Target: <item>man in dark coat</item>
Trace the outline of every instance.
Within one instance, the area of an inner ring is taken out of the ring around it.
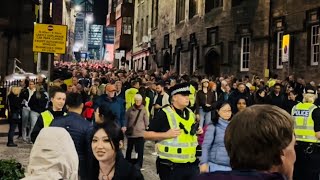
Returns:
[[[246,91],[246,87],[245,84],[241,83],[239,83],[236,90],[231,93],[228,100],[231,103],[232,111],[234,114],[237,112],[237,102],[240,98],[244,98],[246,100],[247,104],[247,106],[251,105],[252,104],[250,96],[250,93]]]
[[[89,121],[85,120],[81,115],[83,107],[82,99],[81,94],[77,93],[69,93],[66,100],[66,104],[68,111],[68,115],[60,118],[54,119],[50,126],[58,127],[62,127],[66,129],[70,134],[72,138],[76,148],[78,154],[79,160],[79,175],[81,178],[81,180],[88,179],[88,163],[92,157],[91,148],[91,138],[90,138],[93,128]]]

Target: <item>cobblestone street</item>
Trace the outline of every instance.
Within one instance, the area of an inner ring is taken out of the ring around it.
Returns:
[[[16,140],[15,138],[15,143],[17,143],[19,147],[9,148],[6,146],[7,140],[7,136],[4,134],[8,132],[8,125],[6,124],[0,124],[0,135],[1,133],[0,142],[0,159],[15,159],[19,162],[26,168],[29,160],[29,156],[32,146],[23,142],[22,140]],[[152,151],[153,153],[153,147],[154,143],[152,142],[146,142],[145,146],[144,159],[144,170],[141,172],[144,174],[145,180],[157,180],[159,179],[156,173],[155,166],[155,164],[156,156],[151,155]],[[14,137],[17,138],[17,136]]]

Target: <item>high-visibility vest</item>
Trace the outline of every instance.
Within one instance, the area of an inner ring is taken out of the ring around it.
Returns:
[[[192,85],[190,85],[190,93],[192,94],[189,95],[190,107],[192,107],[196,104],[195,103],[196,90],[195,87]]]
[[[311,103],[301,103],[301,102],[294,106],[291,113],[294,118],[295,124],[294,123],[295,128],[294,131],[296,136],[296,140],[298,141],[307,142],[317,143],[319,141],[318,140],[315,135],[314,126],[314,122],[312,118],[312,113],[315,108],[317,108],[318,107]]]
[[[181,130],[181,134],[177,137],[176,138],[166,139],[161,141],[157,143],[157,147],[159,156],[159,158],[168,160],[174,163],[186,163],[191,162],[189,163],[195,162],[196,158],[196,148],[198,144],[196,135],[190,135],[191,128],[195,121],[195,116],[193,112],[189,109],[189,118],[190,119],[186,120],[182,118],[169,106],[166,107],[162,109],[166,114],[171,129],[172,128],[179,128],[181,122],[183,124],[186,131],[188,131],[188,135],[184,130]]]
[[[150,115],[149,108],[150,102],[150,98],[149,97],[145,97],[145,103],[146,101],[145,108],[149,118]]]
[[[127,110],[135,103],[134,98],[135,95],[139,92],[138,89],[134,88],[131,88],[125,91],[126,110]]]
[[[54,118],[54,117],[49,110],[47,110],[41,113],[41,114],[43,121],[44,128],[45,127],[49,127],[52,122]],[[66,114],[68,113],[64,113],[64,116],[68,115]]]

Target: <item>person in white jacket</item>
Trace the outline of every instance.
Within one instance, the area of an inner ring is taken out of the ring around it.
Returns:
[[[30,154],[30,158],[28,167],[25,176],[27,176],[21,180],[56,180],[63,179],[74,180],[78,180],[78,170],[79,162],[77,152],[73,141],[70,135],[64,128],[56,127],[48,127],[42,129],[39,134],[34,144]]]

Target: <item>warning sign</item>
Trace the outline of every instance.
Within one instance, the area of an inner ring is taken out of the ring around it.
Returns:
[[[35,24],[34,28],[33,47],[33,51],[36,52],[54,53],[59,54],[65,54],[66,52],[67,29],[67,26],[63,25],[40,24],[39,24]]]

